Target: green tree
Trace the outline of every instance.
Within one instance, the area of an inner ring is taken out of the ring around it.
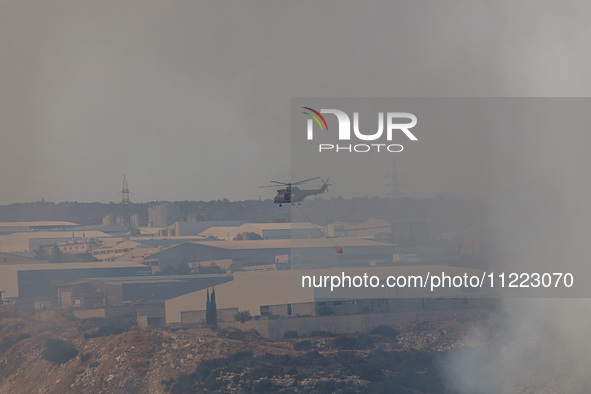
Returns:
[[[335,311],[329,306],[324,305],[324,306],[317,307],[317,309],[316,314],[319,316],[324,316],[331,315],[335,314]]]
[[[212,291],[211,299],[210,303],[211,323],[209,324],[216,325],[217,325],[217,309],[215,292],[215,288],[213,288]]]
[[[241,311],[234,315],[235,320],[240,322],[243,323],[252,319],[252,317],[250,313],[250,310],[245,310],[247,311]]]
[[[40,246],[35,252],[35,258],[38,260],[50,261],[50,256],[46,249]]]
[[[68,342],[58,339],[47,339],[45,344],[45,348],[42,353],[43,358],[55,364],[62,364],[77,356],[78,355],[78,351],[72,343]]]
[[[206,309],[206,322],[207,324],[211,324],[211,304],[210,300],[209,289],[207,289]]]

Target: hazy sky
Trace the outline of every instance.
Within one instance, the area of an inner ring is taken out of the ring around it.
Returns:
[[[290,106],[292,97],[586,96],[591,92],[589,7],[585,3],[563,2],[415,1],[359,2],[151,1],[1,1],[0,9],[0,204],[44,199],[52,201],[119,201],[122,175],[126,172],[133,201],[272,198],[274,189],[257,189],[269,181],[290,179]],[[453,194],[435,173],[431,179],[413,180],[413,169],[400,162],[398,170],[403,174],[406,194],[426,197],[438,194]],[[484,182],[477,176],[465,182]]]

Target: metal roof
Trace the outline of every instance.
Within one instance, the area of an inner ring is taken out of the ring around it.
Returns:
[[[392,244],[370,240],[358,237],[340,237],[338,238],[295,239],[252,240],[210,241],[201,241],[191,242],[196,244],[232,250],[249,249],[269,249],[298,248],[335,247],[339,246],[344,247],[381,246],[395,246]]]
[[[111,235],[100,231],[90,230],[92,231],[43,231],[21,232],[13,233],[7,237],[18,237],[30,239],[41,239],[45,238],[49,239],[72,238],[72,237],[77,238],[93,238],[112,237]]]
[[[54,270],[77,269],[113,268],[125,268],[130,267],[145,268],[148,266],[134,262],[77,262],[73,263],[44,263],[36,264],[32,263],[22,264],[10,264],[0,265],[0,270],[26,271],[39,270]]]
[[[289,223],[246,223],[239,227],[253,227],[262,230],[281,230],[302,229],[314,229],[320,227],[311,223],[305,222],[299,222],[293,223],[287,222]]]
[[[31,221],[29,222],[0,222],[0,227],[50,227],[71,226],[78,226],[78,224],[76,223],[64,221]]]
[[[181,281],[185,281],[189,279],[205,279],[212,278],[225,277],[228,275],[220,274],[194,274],[192,275],[157,275],[137,276],[115,277],[84,278],[87,280],[96,280],[108,282],[134,283],[139,282],[156,282]]]

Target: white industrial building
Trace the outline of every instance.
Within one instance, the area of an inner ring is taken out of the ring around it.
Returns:
[[[383,280],[389,276],[420,276],[425,278],[443,272],[450,276],[475,275],[482,276],[483,271],[457,267],[441,266],[390,266],[388,267],[358,267],[343,269],[296,270],[286,271],[261,271],[235,272],[233,281],[221,284],[215,287],[217,310],[249,311],[253,315],[277,315],[281,316],[316,315],[316,307],[329,304],[339,313],[361,313],[364,305],[371,305],[373,311],[392,311],[406,308],[409,302],[400,300],[426,299],[418,304],[421,308],[436,307],[437,302],[443,307],[449,304],[444,299],[463,298],[488,294],[490,290],[486,288],[472,289],[449,287],[439,289],[432,293],[429,288],[411,287],[400,289],[393,287],[356,287],[336,289],[331,291],[330,287],[302,287],[302,276],[321,277],[335,275],[364,276],[376,276]],[[207,289],[167,300],[165,304],[166,324],[187,322],[186,317],[194,312],[205,311]],[[398,302],[382,300],[399,300]]]
[[[211,227],[204,231],[199,234],[201,236],[207,238],[212,238],[229,241],[234,238],[230,237],[239,226],[217,226],[215,227]]]
[[[316,238],[324,236],[321,227],[310,223],[299,223],[246,223],[236,227],[212,227],[201,233],[199,235],[206,237],[218,238],[223,240],[248,239],[248,234],[255,234],[262,239],[268,240],[279,239],[291,239]]]
[[[234,272],[234,280],[215,287],[216,291],[216,305],[218,310],[231,309],[236,309],[241,311],[248,310],[254,315],[260,315],[260,305],[303,303],[314,302],[314,289],[306,289],[295,294],[291,292],[293,271],[255,271],[253,272]],[[206,289],[174,298],[165,301],[166,324],[181,323],[181,312],[205,310],[206,300]]]

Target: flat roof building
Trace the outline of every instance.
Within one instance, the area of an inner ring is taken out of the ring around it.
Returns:
[[[330,283],[326,286],[307,285],[303,278],[309,276],[324,277],[348,275],[352,277],[377,276],[385,284],[385,279],[391,276],[416,277],[426,278],[443,272],[450,276],[476,275],[480,277],[484,271],[448,266],[398,266],[396,267],[358,267],[343,269],[302,270],[296,271],[267,271],[235,272],[233,281],[222,284],[215,287],[217,309],[227,311],[250,311],[251,315],[272,316],[307,316],[322,315],[321,308],[329,307],[337,314],[359,314],[367,312],[385,312],[406,311],[414,309],[434,309],[460,306],[464,304],[463,299],[477,299],[484,295],[491,295],[490,289],[472,289],[449,287],[440,289],[435,293],[421,286],[400,288],[379,285],[375,287],[354,286],[331,290]],[[205,289],[165,301],[166,324],[189,322],[191,313],[200,317],[205,309],[207,295]],[[314,283],[320,282],[315,279]]]
[[[66,221],[24,221],[20,222],[0,222],[0,234],[9,234],[17,232],[24,232],[46,230],[66,230],[70,228],[78,226],[78,224]]]
[[[118,277],[122,276],[151,275],[151,269],[141,264],[128,262],[81,262],[79,263],[53,263],[31,264],[12,264],[0,265],[0,291],[4,300],[11,299],[33,297],[57,297],[57,286],[64,283],[72,282],[81,278],[96,277]]]
[[[80,307],[89,308],[98,306],[117,305],[126,302],[165,300],[220,284],[232,280],[232,276],[209,274],[201,274],[199,275],[140,276],[116,277],[86,278],[58,286],[60,306],[65,307]],[[99,305],[93,304],[97,299],[96,293],[101,294]]]
[[[59,243],[70,240],[82,240],[88,238],[107,238],[112,236],[99,231],[45,231],[19,232],[5,236],[0,239],[0,252],[29,252],[34,253],[40,247],[52,246]]]

